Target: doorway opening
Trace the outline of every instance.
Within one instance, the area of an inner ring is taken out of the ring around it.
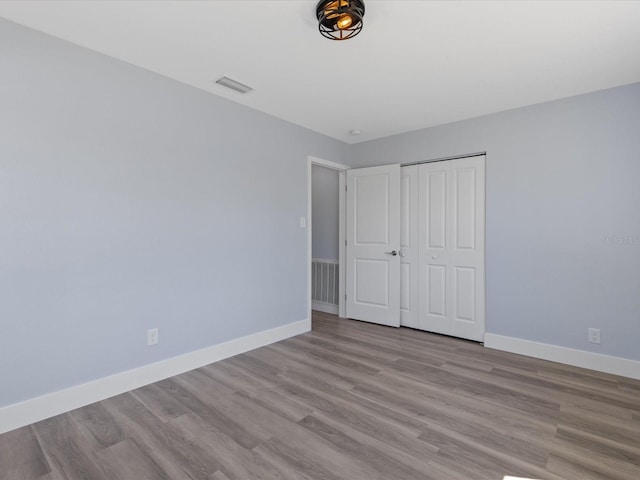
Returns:
[[[314,157],[308,157],[308,216],[309,221],[308,236],[308,264],[309,274],[308,279],[309,319],[313,310],[345,316],[344,292],[345,282],[345,272],[343,267],[345,258],[345,204],[346,166]]]

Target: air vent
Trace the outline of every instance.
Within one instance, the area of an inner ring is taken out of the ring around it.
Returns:
[[[232,79],[222,76],[224,77],[219,78],[215,83],[231,89],[240,93],[248,93],[254,89],[250,87]]]

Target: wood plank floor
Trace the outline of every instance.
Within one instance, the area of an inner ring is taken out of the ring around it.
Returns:
[[[398,480],[419,479],[502,480],[505,475],[546,480],[640,479],[640,382],[483,348],[478,344],[407,329],[394,329],[315,313],[312,332],[220,362],[0,436],[0,480],[124,479],[281,480]]]

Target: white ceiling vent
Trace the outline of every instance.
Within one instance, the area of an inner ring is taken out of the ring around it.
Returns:
[[[247,93],[253,90],[253,88],[234,80],[224,76],[215,81],[215,83],[231,89],[240,93]]]

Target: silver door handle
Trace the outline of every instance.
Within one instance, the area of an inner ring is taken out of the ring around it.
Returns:
[[[388,255],[394,256],[398,255],[398,252],[395,250],[394,250],[390,252],[383,252]]]

